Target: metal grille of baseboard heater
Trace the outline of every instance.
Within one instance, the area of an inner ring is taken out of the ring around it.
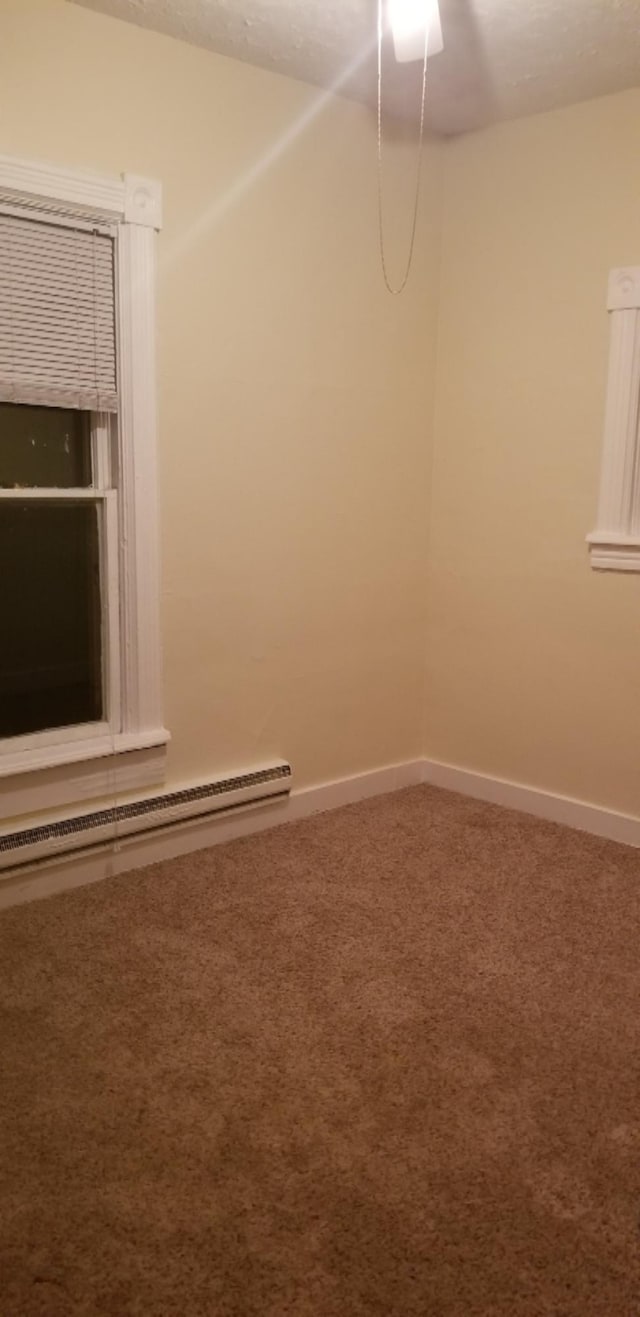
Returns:
[[[166,828],[178,823],[252,803],[256,804],[287,795],[291,790],[292,771],[289,763],[279,763],[229,778],[216,780],[189,788],[106,808],[53,822],[0,835],[0,869],[14,868],[54,855],[105,844],[114,840],[146,831]]]

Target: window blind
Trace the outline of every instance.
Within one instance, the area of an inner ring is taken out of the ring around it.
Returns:
[[[0,213],[0,401],[117,412],[114,282],[114,245],[112,237],[102,232]]]

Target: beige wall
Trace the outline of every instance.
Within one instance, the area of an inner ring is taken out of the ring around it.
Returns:
[[[334,97],[314,116],[319,95],[313,89],[55,0],[0,0],[0,151],[74,166],[152,175],[164,184],[165,224],[159,243],[159,347],[163,609],[167,723],[172,733],[169,782],[181,783],[283,755],[291,760],[300,786],[416,757],[420,752],[424,665],[426,538],[439,244],[440,148],[429,148],[428,177],[414,276],[406,296],[392,300],[384,290],[378,264],[374,121],[365,108]],[[391,240],[405,238],[413,157],[396,146]]]
[[[388,298],[378,269],[374,123],[365,108],[334,97],[320,108],[313,89],[54,0],[0,0],[0,150],[73,166],[156,175],[164,184],[165,224],[159,243],[159,334],[163,609],[167,718],[172,734],[169,781],[178,784],[282,755],[291,759],[301,786],[426,754],[433,758],[637,814],[640,795],[640,580],[590,572],[584,540],[595,516],[607,353],[606,280],[610,266],[640,261],[640,92],[634,92],[488,130],[429,150],[415,273],[403,299]],[[411,154],[395,146],[391,241],[400,244],[410,205]],[[440,269],[441,173],[445,161],[442,264]]]
[[[640,91],[636,91],[485,131],[449,144],[446,153],[443,257],[431,536],[425,753],[432,758],[633,813],[640,814],[640,580],[635,576],[593,573],[583,538],[595,524],[607,357],[606,282],[610,267],[640,262]]]

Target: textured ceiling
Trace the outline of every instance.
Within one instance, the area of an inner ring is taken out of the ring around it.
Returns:
[[[529,114],[640,84],[640,0],[440,0],[445,50],[429,62],[428,117],[432,130],[453,134],[492,120]],[[375,100],[375,29],[377,0],[71,0],[75,3],[154,29],[232,57],[324,87],[334,87],[354,99]],[[398,115],[416,115],[420,80],[418,65],[396,65],[388,52],[387,106]]]

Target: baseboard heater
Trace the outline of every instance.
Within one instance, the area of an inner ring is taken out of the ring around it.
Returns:
[[[290,765],[282,760],[274,764],[231,777],[216,779],[184,789],[120,804],[116,802],[98,810],[40,825],[0,834],[0,870],[11,869],[76,850],[95,847],[146,832],[169,828],[177,824],[223,812],[288,796],[291,788],[292,772]]]

